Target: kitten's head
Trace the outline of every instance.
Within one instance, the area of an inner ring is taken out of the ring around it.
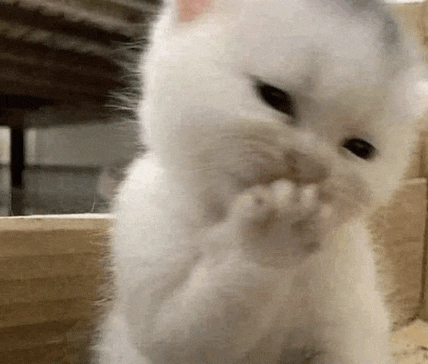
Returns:
[[[290,178],[301,183],[321,183],[325,194],[339,203],[342,210],[356,211],[386,202],[397,187],[406,165],[416,136],[413,120],[424,111],[426,91],[421,88],[421,67],[395,22],[381,4],[367,0],[354,1],[348,0],[175,0],[168,4],[154,30],[153,43],[146,57],[144,72],[145,93],[142,111],[146,143],[168,170],[184,176],[183,183],[191,184],[199,198],[220,212],[237,191],[254,184],[265,183],[280,178]]]

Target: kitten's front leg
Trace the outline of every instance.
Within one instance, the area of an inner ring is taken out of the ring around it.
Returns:
[[[300,188],[288,181],[278,181],[269,186],[257,186],[246,191],[236,199],[225,222],[206,233],[200,240],[206,248],[203,256],[190,274],[187,280],[159,305],[149,337],[146,341],[144,350],[155,363],[213,363],[218,364],[234,363],[241,359],[276,325],[279,313],[284,311],[284,302],[289,301],[290,288],[293,276],[293,267],[313,250],[306,245],[312,243],[316,237],[317,225],[328,215],[324,206],[320,204],[314,186]],[[275,362],[275,358],[269,357],[265,362]]]
[[[335,276],[327,280],[321,276],[314,282],[312,289],[319,298],[318,315],[318,321],[315,325],[314,335],[319,344],[320,355],[310,363],[319,364],[391,364],[395,362],[392,356],[390,344],[390,319],[376,280],[376,267],[371,248],[370,235],[367,231],[364,224],[356,224],[349,227],[347,236],[348,240],[342,242],[350,247],[343,247],[340,253],[331,258]],[[324,266],[330,263],[323,262]]]
[[[333,327],[327,331],[323,347],[320,351],[320,354],[310,361],[311,364],[395,364],[392,354],[390,344],[389,328],[386,324],[386,318],[384,308],[380,306],[365,307],[373,313],[372,321],[367,321],[367,312],[363,314],[349,311],[351,316],[347,322],[343,321],[343,326]]]

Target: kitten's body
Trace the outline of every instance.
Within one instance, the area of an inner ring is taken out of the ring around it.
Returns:
[[[117,288],[115,305],[102,328],[102,339],[98,346],[100,364],[221,364],[300,363],[349,364],[391,364],[388,317],[375,283],[375,269],[365,220],[374,207],[387,201],[397,186],[408,160],[415,132],[410,122],[421,109],[417,91],[418,66],[409,55],[393,21],[373,1],[229,0],[177,0],[178,12],[171,4],[159,21],[145,65],[145,98],[142,115],[151,152],[134,162],[116,202],[117,223],[113,248]],[[255,90],[257,79],[293,94],[298,116],[281,113],[265,104]],[[345,138],[365,138],[379,151],[372,160],[359,159],[342,147]]]
[[[192,297],[195,307],[188,312],[177,312],[178,318],[177,329],[188,325],[198,331],[195,337],[189,337],[187,343],[180,342],[184,333],[178,332],[176,338],[172,331],[176,327],[168,327],[158,340],[167,346],[166,352],[173,357],[152,362],[157,363],[278,363],[303,363],[306,353],[324,350],[328,347],[346,353],[345,361],[336,361],[331,363],[390,363],[388,333],[390,328],[387,316],[375,287],[375,269],[369,245],[368,235],[362,221],[355,221],[336,233],[335,238],[330,241],[331,246],[324,249],[296,267],[277,272],[263,271],[256,268],[245,270],[244,276],[239,266],[229,266],[224,275],[216,284],[235,291],[239,299],[242,294],[237,286],[242,285],[248,296],[267,306],[258,308],[257,314],[270,316],[271,312],[269,292],[265,287],[272,280],[281,284],[270,294],[278,294],[277,289],[286,295],[273,305],[282,313],[265,318],[270,321],[264,325],[249,328],[250,333],[263,338],[260,343],[253,346],[241,360],[235,360],[230,351],[247,347],[234,341],[218,343],[214,338],[207,343],[212,345],[210,354],[220,356],[215,359],[204,361],[198,350],[199,331],[197,309],[202,307],[209,319],[220,319],[224,297],[208,296],[208,302],[198,303],[198,297]],[[118,299],[116,309],[108,319],[101,363],[152,363],[137,350],[129,334],[131,324],[141,324],[150,325],[150,316],[154,314],[167,281],[181,281],[200,256],[200,241],[188,237],[189,232],[183,229],[182,216],[171,212],[177,196],[162,179],[162,171],[152,165],[156,161],[138,160],[125,184],[127,193],[121,194],[122,202],[128,207],[118,219],[118,234],[130,244],[115,246],[118,275]],[[238,312],[249,308],[241,302],[230,302],[230,309]],[[260,287],[251,280],[258,274],[266,281]],[[138,287],[145,294],[136,298],[128,295]],[[152,208],[142,213],[140,207],[148,201],[153,202]],[[122,297],[129,297],[132,308],[124,309]],[[228,325],[240,325],[239,319],[231,317]],[[134,236],[142,236],[147,243],[142,246]],[[140,340],[140,345],[154,338],[150,335]],[[168,244],[169,240],[160,235],[174,237],[175,244]],[[153,192],[155,183],[162,189],[162,193]],[[201,328],[211,327],[201,318]],[[159,234],[147,234],[155,226]],[[324,329],[331,334],[331,338],[324,336]],[[151,307],[151,299],[155,300],[156,308]],[[352,362],[347,356],[352,355]]]

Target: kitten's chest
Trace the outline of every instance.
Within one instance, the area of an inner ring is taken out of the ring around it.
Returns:
[[[264,363],[287,364],[301,364],[310,363],[311,358],[315,356],[317,352],[315,339],[313,334],[320,322],[320,318],[317,314],[317,309],[316,305],[320,303],[319,297],[314,296],[313,287],[313,281],[319,266],[317,260],[321,257],[315,257],[291,273],[290,271],[290,284],[286,289],[287,291],[280,311],[275,324],[270,331],[258,344],[239,364],[253,364]],[[320,287],[316,294],[322,295],[324,290]]]
[[[293,323],[292,327],[286,327],[276,330],[259,342],[259,345],[253,350],[241,361],[236,364],[257,364],[261,363],[284,364],[303,364],[310,363],[311,358],[315,357],[318,352],[309,327],[296,327]],[[299,321],[296,319],[295,324]]]
[[[277,356],[272,358],[270,362],[278,364],[301,364],[310,363],[312,358],[317,355],[317,341],[314,333],[319,333],[325,323],[324,310],[330,311],[330,304],[335,301],[336,294],[334,265],[326,264],[331,258],[332,251],[316,253],[295,270],[294,275],[290,277],[291,281],[282,309],[278,318],[276,327],[272,330],[272,334],[266,337],[256,351],[263,349],[264,353],[270,346],[270,352],[276,352]],[[247,363],[259,363],[251,360]]]

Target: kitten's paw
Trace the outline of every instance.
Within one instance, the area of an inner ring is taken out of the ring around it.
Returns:
[[[319,196],[319,187],[315,185],[298,186],[294,183],[288,180],[278,180],[267,186],[255,186],[245,191],[237,197],[232,207],[232,216],[240,220],[243,225],[264,225],[272,223],[276,220],[283,220],[292,225],[302,223],[309,220],[327,221],[331,214],[331,206],[322,202]]]
[[[288,252],[304,251],[309,252],[318,247],[324,235],[331,227],[332,215],[332,207],[321,200],[318,185],[308,185],[300,186],[288,180],[278,180],[269,185],[263,186],[257,186],[250,188],[237,197],[233,204],[229,218],[236,224],[239,233],[248,246],[262,246],[266,249],[276,249],[280,246],[288,247]]]
[[[261,186],[255,186],[245,191],[237,197],[232,206],[231,212],[232,218],[240,221],[242,225],[260,224],[264,224],[275,217],[276,211],[276,203],[274,195],[269,187]]]
[[[308,236],[313,235],[313,240],[317,235],[319,236],[326,232],[332,224],[333,214],[333,210],[331,205],[321,200],[320,195],[319,186],[314,184],[301,186],[292,185],[294,190],[290,191],[290,182],[282,180],[278,180],[273,183],[271,187],[274,193],[277,204],[278,215],[284,220],[289,222],[293,231],[304,236]]]
[[[304,220],[318,211],[320,207],[319,194],[319,189],[317,185],[311,185],[299,186],[287,180],[277,180],[271,184],[270,188],[274,196],[278,215],[283,218],[287,218],[290,223],[293,223]]]

